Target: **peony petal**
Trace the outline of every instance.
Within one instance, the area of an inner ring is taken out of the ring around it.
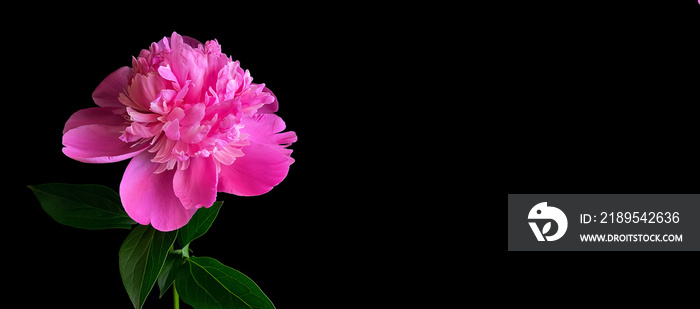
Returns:
[[[138,223],[144,225],[150,224],[156,229],[162,231],[172,231],[186,225],[197,209],[185,209],[173,190],[173,179],[176,172],[170,169],[158,174],[153,173],[161,165],[150,161],[154,154],[144,152],[132,159],[125,171],[120,187],[121,200],[128,215]]]
[[[220,165],[221,170],[219,174],[218,191],[225,192],[241,196],[252,196],[264,194],[269,191],[286,177],[289,169],[289,161],[287,155],[275,148],[260,144],[254,143],[250,145],[242,148],[245,156],[237,158],[231,165]]]
[[[128,105],[136,110],[145,112],[149,111],[151,104],[159,94],[161,90],[165,88],[164,80],[160,77],[158,73],[152,72],[145,75],[139,74],[135,74],[130,85],[127,90],[128,91],[130,100],[122,100],[121,103],[128,103]]]
[[[123,116],[125,112],[124,105],[119,108],[115,108],[97,107],[82,109],[76,112],[69,118],[64,127],[63,134],[64,134],[70,130],[84,125],[93,124],[98,124],[110,126],[126,126],[126,121]]]
[[[233,146],[232,143],[219,150],[213,153],[214,158],[220,163],[225,165],[229,165],[233,163],[235,159],[244,155],[244,153],[240,149],[240,147]]]
[[[181,36],[183,43],[184,43],[194,48],[198,48],[200,46],[198,45],[203,45],[201,42],[191,37],[187,36]]]
[[[186,111],[184,118],[180,121],[183,126],[191,126],[199,123],[204,118],[205,114],[206,105],[203,103],[199,103],[194,105]]]
[[[121,161],[133,157],[151,145],[148,143],[126,143],[119,139],[124,129],[124,126],[113,126],[94,124],[80,126],[69,130],[63,136],[64,154],[76,160],[87,163],[108,163]]]
[[[180,120],[176,119],[175,120],[171,122],[167,122],[163,127],[163,129],[168,139],[173,140],[179,140],[180,138],[180,128],[179,121]]]
[[[181,201],[185,208],[192,209],[196,209],[202,207],[209,207],[216,201],[217,187],[217,171],[216,164],[213,157],[193,157],[189,159],[190,163],[188,168],[184,170],[178,169],[175,173],[173,184],[173,189],[176,195]]]
[[[161,66],[158,68],[158,72],[163,79],[173,82],[177,83],[177,79],[173,73],[169,65],[166,64],[165,66]]]
[[[185,81],[189,79],[188,76],[190,69],[194,67],[194,58],[191,46],[183,42],[183,38],[175,32],[173,32],[170,38],[171,51],[170,56],[171,56],[170,61],[171,70],[176,77],[180,85],[184,85]]]
[[[140,112],[130,107],[127,107],[126,109],[131,121],[142,122],[150,123],[151,122],[156,122],[161,115],[160,114],[150,113],[149,112],[145,113]]]
[[[211,126],[207,125],[196,125],[194,126],[186,127],[180,132],[181,134],[180,136],[183,142],[190,144],[195,144],[200,142],[209,132],[211,130]]]
[[[100,83],[92,94],[92,98],[97,105],[103,107],[123,107],[123,104],[118,100],[119,94],[123,92],[128,82],[128,79],[131,73],[132,69],[127,66],[125,66],[118,69],[109,75]]]
[[[278,111],[279,106],[277,98],[274,95],[271,90],[266,87],[264,87],[262,91],[264,92],[268,92],[274,97],[274,101],[270,103],[266,104],[265,104],[260,108],[257,111],[257,113],[262,114],[270,114]]]
[[[284,146],[297,141],[296,134],[292,131],[277,134],[275,134],[284,130],[286,126],[282,118],[274,114],[257,114],[250,117],[245,117],[241,119],[241,123],[245,126],[240,132],[250,134],[248,140],[263,144],[272,145],[286,144]]]

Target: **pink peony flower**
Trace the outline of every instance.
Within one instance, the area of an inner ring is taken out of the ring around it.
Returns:
[[[290,156],[292,150],[285,148],[297,140],[295,132],[283,132],[286,123],[274,113],[278,108],[277,99],[265,85],[253,83],[249,71],[242,69],[238,62],[223,54],[217,40],[208,41],[203,45],[194,39],[181,36],[174,32],[170,38],[164,37],[159,43],[152,43],[148,50],[142,50],[137,58],[132,58],[132,67],[122,67],[109,75],[98,85],[92,96],[98,106],[77,111],[66,123],[63,133],[63,152],[72,159],[89,163],[108,163],[133,158],[126,168],[120,187],[120,196],[126,212],[137,222],[164,231],[175,230],[185,225],[199,207],[210,207],[215,202],[218,191],[243,196],[252,196],[266,193],[283,180],[294,160]]]

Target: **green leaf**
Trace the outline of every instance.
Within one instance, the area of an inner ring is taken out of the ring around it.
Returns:
[[[208,208],[203,207],[198,210],[197,211],[186,225],[179,229],[178,242],[183,248],[195,239],[205,234],[211,226],[217,216],[224,201],[218,201]]]
[[[196,309],[203,308],[240,309],[244,308],[251,309],[270,309],[275,308],[273,304],[257,285],[250,278],[238,271],[222,264],[213,258],[205,257],[195,257],[186,259],[186,263],[180,271],[175,284],[180,297],[183,301]]]
[[[156,230],[150,226],[139,225],[131,231],[120,248],[119,253],[119,268],[123,284],[135,308],[140,309],[152,289],[162,270],[170,249],[176,238],[177,231],[167,232],[161,232]]]
[[[158,284],[160,292],[159,297],[160,299],[170,287],[174,281],[177,275],[179,268],[184,264],[183,257],[181,254],[170,252],[167,257],[164,265],[158,278]]]
[[[130,229],[135,222],[124,211],[118,194],[109,188],[101,185],[81,184],[48,183],[34,186],[28,186],[33,192],[43,208],[56,222],[73,227],[94,230],[116,228]]]

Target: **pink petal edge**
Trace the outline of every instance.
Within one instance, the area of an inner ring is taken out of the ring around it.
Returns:
[[[245,155],[236,159],[231,165],[221,165],[221,170],[219,174],[218,191],[224,192],[241,196],[254,196],[263,194],[269,192],[272,188],[280,183],[287,176],[290,164],[287,155],[275,148],[260,144],[252,143],[242,149]]]
[[[124,128],[120,126],[111,126],[94,124],[80,126],[69,130],[63,135],[63,145],[65,146],[62,150],[67,156],[78,161],[89,163],[109,163],[121,161],[135,156],[150,146],[148,143],[137,145],[133,143],[125,143],[119,139],[121,132]]]
[[[98,106],[105,107],[124,107],[124,105],[118,100],[119,94],[123,91],[127,84],[132,68],[125,66],[116,70],[105,78],[96,88],[92,95],[93,100]]]
[[[186,209],[175,194],[173,190],[173,179],[175,175],[175,170],[167,170],[159,174],[154,173],[160,164],[150,162],[154,154],[143,152],[131,160],[124,173],[120,187],[121,200],[128,215],[138,223],[144,225],[150,224],[156,229],[162,231],[170,231],[178,229],[186,225],[197,209]]]
[[[64,126],[63,135],[70,130],[84,125],[97,124],[111,126],[120,126],[124,127],[125,120],[122,115],[126,112],[122,105],[122,108],[93,107],[79,110],[76,112],[69,118]]]

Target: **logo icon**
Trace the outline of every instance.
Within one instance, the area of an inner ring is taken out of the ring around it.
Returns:
[[[561,238],[566,232],[568,225],[568,221],[565,214],[558,208],[547,205],[547,202],[543,202],[534,206],[530,211],[528,215],[528,220],[536,220],[534,221],[529,221],[529,224],[538,241],[555,241]],[[552,221],[556,223],[557,227],[556,234],[545,236],[551,229]],[[545,222],[541,231],[537,224],[538,220],[540,222]]]

